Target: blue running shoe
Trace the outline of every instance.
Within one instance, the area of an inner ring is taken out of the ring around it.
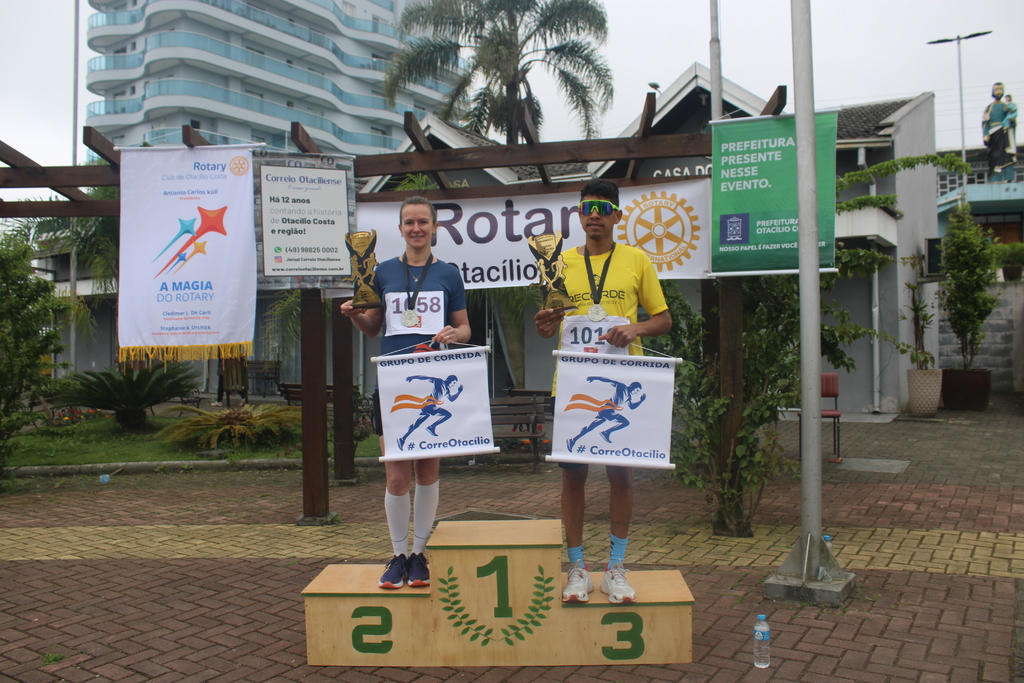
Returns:
[[[404,555],[396,555],[387,564],[384,572],[378,584],[380,588],[395,589],[402,588],[408,578],[409,568],[409,559]]]
[[[426,559],[423,553],[413,554],[409,557],[408,579],[409,586],[413,587],[430,586],[429,572]]]

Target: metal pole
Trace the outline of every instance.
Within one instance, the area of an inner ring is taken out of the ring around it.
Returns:
[[[78,131],[78,100],[79,48],[80,0],[73,0],[74,4],[73,73],[73,104],[72,111],[73,115],[72,136],[72,165],[77,167]],[[77,325],[73,316],[69,326],[69,353],[72,372],[77,372]],[[77,296],[78,262],[77,248],[73,246],[71,250],[70,261],[69,288],[72,296]],[[75,217],[68,220],[75,221]]]
[[[801,343],[801,405],[802,409],[801,438],[803,447],[801,455],[802,493],[801,528],[803,537],[820,538],[822,530],[821,493],[821,446],[820,377],[821,373],[819,253],[818,244],[816,164],[812,47],[811,38],[810,0],[791,0],[796,130],[799,242],[800,335]]]
[[[710,54],[711,86],[711,120],[720,120],[723,116],[722,89],[721,48],[719,34],[718,0],[710,0],[711,24]]]

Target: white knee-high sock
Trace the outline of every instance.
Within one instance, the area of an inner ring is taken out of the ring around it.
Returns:
[[[386,491],[385,496],[385,508],[394,555],[408,555],[408,533],[411,508],[411,498],[409,493],[400,496],[396,496]]]
[[[412,554],[423,553],[430,535],[435,518],[439,499],[439,481],[429,485],[417,484],[415,493],[413,519],[414,517],[414,536]]]

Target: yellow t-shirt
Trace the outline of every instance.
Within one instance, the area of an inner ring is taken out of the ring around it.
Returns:
[[[626,317],[631,323],[637,323],[638,305],[642,305],[649,315],[653,316],[668,309],[655,269],[648,256],[642,250],[618,243],[611,252],[590,258],[595,285],[600,281],[600,275],[610,255],[612,259],[602,292],[600,304],[610,316]],[[564,272],[566,288],[577,310],[567,312],[567,316],[586,315],[589,308],[593,304],[585,260],[575,247],[562,252],[562,256],[566,265]],[[631,355],[643,355],[639,337],[629,350]]]

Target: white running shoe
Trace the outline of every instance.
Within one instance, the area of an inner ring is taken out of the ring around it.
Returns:
[[[601,583],[601,591],[607,594],[610,602],[615,604],[636,602],[636,591],[627,583],[626,574],[629,570],[624,568],[622,562],[617,561],[608,565]]]
[[[589,599],[589,593],[595,589],[589,573],[586,569],[583,559],[571,565],[567,573],[567,579],[562,598],[562,602],[587,602]]]

